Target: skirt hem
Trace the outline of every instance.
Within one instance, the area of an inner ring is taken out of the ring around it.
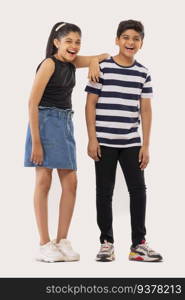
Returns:
[[[55,167],[50,166],[36,165],[30,165],[24,164],[24,167],[40,167],[52,169],[64,169],[77,171],[77,168],[69,167],[59,167],[53,166]]]

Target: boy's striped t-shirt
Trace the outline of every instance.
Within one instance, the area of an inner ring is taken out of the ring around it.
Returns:
[[[152,92],[151,77],[147,68],[136,61],[132,66],[126,67],[117,64],[112,57],[100,63],[100,77],[99,82],[95,83],[89,81],[89,82],[85,89],[86,92],[96,94],[99,96],[96,106],[96,135],[100,145],[119,148],[137,146],[141,145],[141,139],[138,130],[140,122],[140,98],[152,98]]]

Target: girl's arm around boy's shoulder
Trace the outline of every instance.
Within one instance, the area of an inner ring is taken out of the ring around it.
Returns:
[[[29,105],[31,104],[38,105],[40,101],[46,86],[49,80],[53,73],[55,68],[55,64],[51,58],[46,58],[41,64],[36,74],[33,84],[29,100]]]
[[[99,63],[104,60],[108,58],[110,55],[106,53],[105,54],[101,54],[96,56],[77,56],[73,63],[74,64],[76,68],[89,67],[89,71],[88,76],[89,80],[94,81],[92,82],[97,82],[99,81],[100,73],[100,68]]]
[[[78,68],[89,67],[92,62],[97,61],[98,63],[108,58],[109,56],[110,58],[110,55],[106,53],[103,53],[103,54],[91,56],[77,56],[73,62],[73,63],[77,69]]]

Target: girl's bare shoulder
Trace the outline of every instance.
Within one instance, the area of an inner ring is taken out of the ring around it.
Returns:
[[[54,70],[55,66],[55,63],[52,58],[47,58],[41,63],[40,68],[40,69],[43,68],[41,69]]]

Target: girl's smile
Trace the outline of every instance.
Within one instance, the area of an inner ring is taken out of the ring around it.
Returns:
[[[73,61],[76,57],[80,49],[81,44],[81,40],[80,36],[78,32],[70,32],[69,34],[61,38],[59,39],[61,40],[55,39],[54,42],[55,46],[58,48],[58,52],[55,54],[63,61]]]

